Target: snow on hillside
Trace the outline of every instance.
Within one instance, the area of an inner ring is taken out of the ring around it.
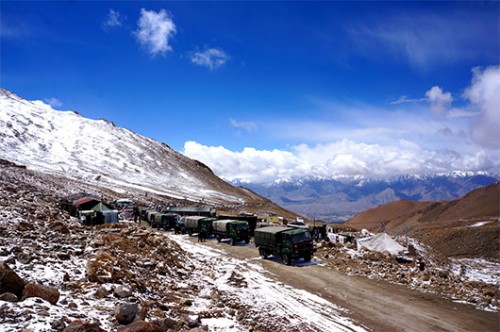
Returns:
[[[0,154],[2,158],[21,164],[33,169],[81,179],[89,182],[96,181],[116,189],[124,186],[129,188],[150,191],[181,199],[185,198],[197,201],[202,199],[208,202],[238,202],[243,200],[238,193],[230,193],[234,188],[214,176],[212,172],[199,162],[192,160],[173,150],[166,145],[117,126],[106,120],[94,120],[88,119],[72,111],[59,111],[40,101],[28,101],[0,88]]]

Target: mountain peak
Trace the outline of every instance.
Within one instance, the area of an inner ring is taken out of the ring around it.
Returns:
[[[167,145],[143,136],[121,127],[106,119],[94,120],[88,119],[73,111],[69,112],[55,110],[50,106],[40,101],[28,101],[5,89],[0,89],[0,153],[3,158],[39,171],[55,173],[92,182],[98,180],[102,186],[104,181],[109,186],[137,190],[150,191],[178,199],[187,199],[191,201],[202,201],[216,204],[245,202],[248,198],[246,192],[227,183],[216,176],[208,167],[173,150]]]

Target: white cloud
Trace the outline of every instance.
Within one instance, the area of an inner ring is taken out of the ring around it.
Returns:
[[[143,8],[141,11],[141,15],[138,22],[138,28],[135,32],[135,35],[140,43],[150,52],[153,57],[159,54],[163,55],[172,50],[171,46],[169,44],[169,40],[176,32],[176,27],[173,21],[167,12],[163,8],[159,12],[149,11]]]
[[[439,86],[435,86],[428,90],[425,94],[427,101],[431,104],[430,108],[432,112],[438,115],[444,115],[450,108],[451,104],[453,100],[451,93],[447,92],[443,92]]]
[[[293,152],[280,150],[257,150],[253,148],[246,148],[239,152],[233,152],[221,146],[215,147],[205,146],[193,141],[185,143],[183,153],[189,157],[199,160],[206,164],[218,175],[227,180],[257,183],[267,183],[280,179],[294,179],[304,177],[330,177],[337,178],[350,177],[383,178],[411,174],[422,174],[450,172],[455,170],[466,171],[478,171],[495,166],[483,150],[469,155],[463,155],[454,151],[431,151],[423,149],[414,142],[402,140],[392,146],[373,144],[359,143],[348,140],[343,140],[337,142],[312,146],[302,144],[295,147]]]
[[[473,69],[473,77],[471,85],[464,93],[465,97],[470,101],[472,107],[480,112],[479,119],[472,127],[472,137],[476,143],[491,149],[500,149],[500,66],[493,66],[487,68],[483,71],[478,68]]]
[[[102,24],[103,29],[120,27],[122,26],[122,22],[124,18],[121,15],[119,11],[110,8],[107,16],[105,20]]]
[[[218,48],[209,48],[202,52],[194,52],[191,56],[191,61],[196,64],[202,66],[209,68],[211,70],[217,69],[223,65],[228,61],[230,57],[222,50]]]
[[[257,130],[257,126],[256,124],[252,122],[240,121],[234,119],[230,119],[229,121],[231,126],[237,129],[241,129],[249,133],[255,132]]]
[[[265,183],[283,179],[294,179],[304,177],[331,177],[335,178],[350,177],[383,178],[405,175],[434,174],[456,172],[498,171],[500,162],[500,65],[483,69],[474,69],[472,83],[464,90],[465,104],[460,108],[452,108],[453,95],[437,86],[430,88],[420,102],[388,109],[376,108],[364,105],[343,105],[336,103],[318,103],[323,114],[333,114],[332,118],[307,115],[307,118],[268,119],[259,122],[259,138],[273,137],[289,143],[292,148],[261,150],[247,147],[240,151],[231,151],[224,147],[205,146],[195,142],[185,142],[184,153],[189,157],[201,160],[214,170],[216,174],[229,181],[241,180],[245,182]],[[231,120],[232,127],[253,129],[252,122],[248,123]],[[435,113],[443,116],[435,117],[429,108]]]
[[[409,98],[406,96],[401,96],[396,100],[391,102],[390,104],[392,105],[396,105],[408,103],[413,103],[425,101],[425,99],[413,99]]]
[[[189,141],[184,144],[184,149],[183,153],[188,157],[199,160],[205,163],[217,174],[227,180],[233,181],[238,180],[246,182],[265,182],[272,181],[279,178],[292,178],[302,162],[295,156],[291,152],[278,150],[269,151],[267,150],[257,150],[253,148],[246,148],[239,152],[233,152],[221,146],[215,147],[205,146],[193,141]]]
[[[55,107],[60,107],[64,104],[61,101],[55,98],[46,98],[48,99],[44,99],[44,102],[54,108]]]

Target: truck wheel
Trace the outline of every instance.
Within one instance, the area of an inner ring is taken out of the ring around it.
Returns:
[[[308,255],[304,256],[304,261],[306,262],[310,262],[312,257],[310,256],[312,255]]]
[[[218,234],[217,237],[217,242],[221,243],[219,242],[221,242],[221,238]]]
[[[282,259],[284,264],[289,265],[291,265],[291,260],[288,254],[283,254]]]
[[[192,231],[190,230],[188,230],[188,235],[191,236],[192,236]]]
[[[234,238],[230,238],[230,245],[234,246],[236,242]]]
[[[267,258],[267,254],[265,250],[266,249],[260,248],[259,249],[259,255],[264,259],[266,259]]]

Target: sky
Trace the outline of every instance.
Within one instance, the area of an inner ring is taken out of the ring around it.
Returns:
[[[498,172],[500,163],[500,2],[474,1],[368,1],[251,1],[158,1],[0,1],[0,86],[26,99],[41,100],[59,110],[74,110],[91,119],[104,118],[118,125],[165,143],[187,156],[204,162],[218,175],[229,181],[263,183],[307,177],[352,177],[371,178],[456,172]]]

